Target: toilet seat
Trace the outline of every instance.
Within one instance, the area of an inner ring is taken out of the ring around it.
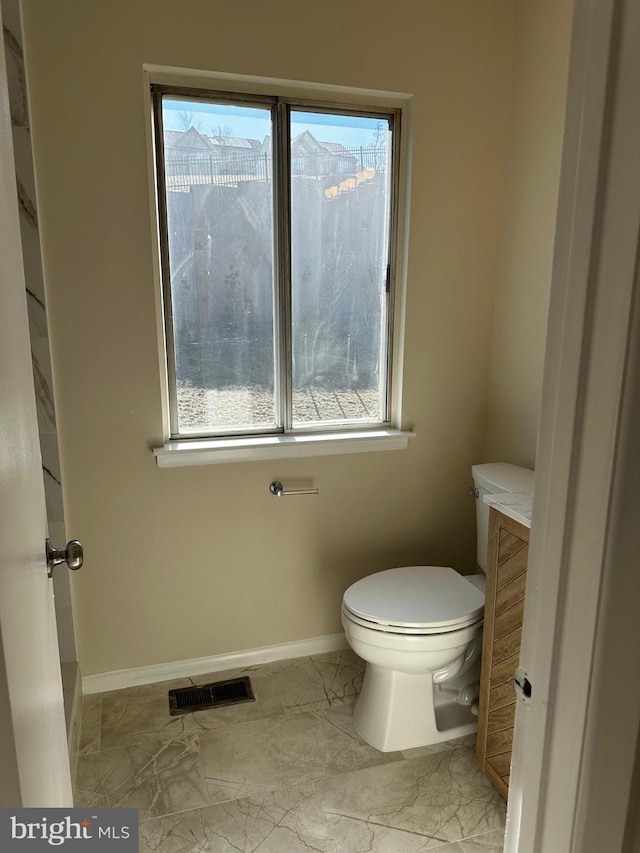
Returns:
[[[375,631],[402,634],[426,635],[456,631],[480,621],[483,616],[484,596],[478,588],[450,567],[432,566],[413,566],[390,569],[373,574],[358,581],[345,592],[343,600],[343,615],[350,621]]]
[[[343,617],[353,623],[377,632],[419,636],[424,636],[433,635],[441,633],[450,633],[467,627],[482,621],[482,616],[478,617],[474,617],[460,622],[441,626],[420,626],[416,627],[400,626],[366,620],[357,616],[350,611],[343,605]]]

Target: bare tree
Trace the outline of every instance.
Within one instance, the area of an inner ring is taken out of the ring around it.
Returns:
[[[231,125],[216,126],[211,126],[211,135],[214,136],[224,137],[228,137],[232,136],[233,131]]]
[[[194,120],[194,114],[190,111],[180,111],[177,115],[177,119],[180,130],[187,132],[192,127],[200,133],[202,126],[200,121]]]
[[[375,148],[384,147],[386,143],[387,130],[385,121],[381,119],[376,122],[375,130],[373,131],[374,137],[373,141],[373,145]]]

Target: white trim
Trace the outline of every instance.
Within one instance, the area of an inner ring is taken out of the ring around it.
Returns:
[[[409,439],[416,435],[412,432],[390,429],[312,434],[255,436],[214,439],[175,440],[153,449],[158,467],[177,467],[223,463],[345,454],[406,449]]]
[[[158,388],[162,419],[162,435],[165,439],[170,433],[169,391],[165,331],[164,303],[162,287],[161,259],[158,188],[156,170],[156,156],[154,126],[153,105],[149,76],[145,70],[142,76],[146,136],[149,215],[155,305],[156,311],[156,331],[158,362],[160,370],[158,375],[159,383]]]
[[[395,247],[395,279],[393,291],[393,313],[390,330],[391,336],[391,411],[392,423],[399,427],[402,423],[406,316],[406,306],[408,286],[408,268],[412,179],[413,105],[409,97],[401,106],[400,153],[399,159]]]
[[[345,86],[319,81],[302,81],[283,78],[249,75],[226,72],[144,63],[143,72],[150,82],[159,84],[211,89],[213,91],[244,92],[248,94],[280,95],[284,97],[311,97],[317,99],[322,95],[330,95],[332,100],[339,101],[351,106],[356,101],[365,106],[373,106],[397,108],[402,106],[413,97],[410,93]]]
[[[392,313],[389,319],[389,334],[391,369],[389,377],[390,403],[389,422],[397,436],[414,434],[402,432],[402,401],[405,324],[411,183],[412,131],[412,93],[371,90],[312,81],[306,82],[217,71],[200,70],[144,63],[142,76],[144,89],[147,159],[152,245],[156,306],[162,418],[164,447],[154,449],[159,467],[208,464],[219,462],[262,460],[401,449],[407,445],[372,446],[337,444],[332,450],[319,445],[305,452],[296,451],[287,452],[283,446],[276,452],[262,453],[260,449],[261,436],[253,436],[257,448],[240,456],[216,454],[207,459],[201,456],[190,461],[160,461],[158,453],[176,445],[171,439],[170,396],[170,381],[167,360],[159,221],[153,113],[151,88],[153,84],[200,88],[212,90],[315,100],[328,100],[349,107],[373,108],[399,111],[400,124],[394,237],[392,250],[394,275]]]
[[[259,664],[330,652],[348,648],[344,632],[320,637],[199,658],[100,673],[82,677],[83,694],[87,695],[174,679],[233,669],[238,669]]]
[[[621,412],[635,402],[633,383],[626,376],[640,215],[640,122],[637,112],[639,7],[625,0],[603,0],[597,3],[576,4],[546,358],[521,661],[533,686],[531,702],[517,704],[505,852],[525,853],[621,850],[640,709],[640,686],[632,676],[640,630],[632,605],[637,599],[637,541],[629,548],[634,505],[627,494],[622,513],[619,498],[633,481],[633,443],[620,444]],[[616,541],[622,529],[625,535],[626,554]],[[626,591],[627,613],[619,605]]]
[[[530,705],[518,704],[514,734],[505,853],[531,853],[539,850],[537,838],[543,818],[543,790],[546,784],[548,754],[545,748],[548,724],[552,726],[553,710],[548,707],[555,680],[558,622],[562,609],[565,541],[570,537],[570,516],[575,478],[575,450],[580,404],[579,393],[583,363],[587,355],[588,291],[604,121],[613,0],[575,9],[573,28],[555,246],[540,423],[536,459],[536,475],[523,636],[520,660],[534,686]],[[558,842],[557,850],[567,850],[565,837]],[[571,803],[562,797],[563,806],[571,812]]]

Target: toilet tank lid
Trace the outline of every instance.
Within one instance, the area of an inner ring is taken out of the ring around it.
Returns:
[[[533,491],[534,477],[534,470],[506,463],[487,463],[472,466],[472,476],[477,486],[486,490],[490,493]]]

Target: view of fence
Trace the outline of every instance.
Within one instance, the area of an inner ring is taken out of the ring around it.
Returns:
[[[167,190],[177,192],[188,192],[193,185],[212,184],[223,186],[237,186],[240,182],[253,181],[271,181],[273,166],[271,151],[252,151],[246,152],[229,151],[224,153],[200,151],[195,149],[186,149],[167,148],[166,153],[165,171]],[[310,178],[323,178],[361,172],[370,168],[382,173],[386,169],[388,149],[382,146],[343,148],[337,153],[332,151],[316,151],[308,153],[293,153],[291,165],[292,175]]]
[[[272,153],[255,140],[230,139],[228,144],[211,145],[193,134],[195,145],[168,144],[164,152],[173,331],[178,417],[181,428],[203,430],[241,426],[267,427],[274,422],[276,318],[274,314],[274,186]],[[390,204],[387,145],[348,147],[330,143],[319,143],[308,134],[292,143],[289,191],[290,313],[291,398],[293,423],[379,419],[385,396],[388,225]]]

